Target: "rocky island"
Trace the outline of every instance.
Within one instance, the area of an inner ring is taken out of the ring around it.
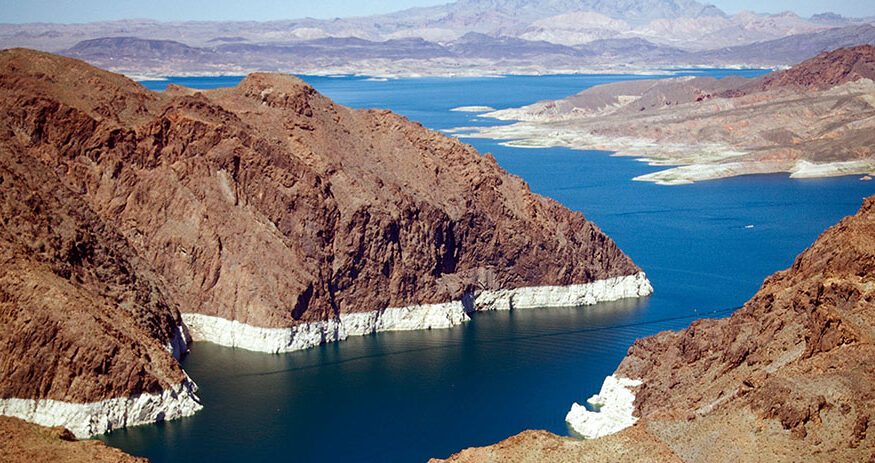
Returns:
[[[574,429],[584,434],[599,439],[575,440],[540,431],[527,431],[490,447],[467,449],[445,461],[456,462],[539,461],[682,461],[715,462],[730,458],[741,461],[870,461],[875,451],[875,397],[872,388],[875,375],[875,197],[869,197],[855,216],[846,218],[822,234],[811,247],[799,255],[792,266],[767,278],[758,293],[730,318],[699,320],[680,332],[664,332],[636,341],[614,374],[607,379],[600,395],[591,401],[602,406],[599,412],[583,410],[575,403],[567,418]]]
[[[682,77],[654,80],[637,80],[597,86],[562,100],[540,102],[524,107],[488,112],[484,116],[521,122],[496,127],[476,128],[460,136],[511,140],[507,145],[533,148],[554,146],[615,151],[617,155],[637,157],[655,166],[675,166],[634,179],[672,185],[747,174],[788,172],[795,178],[872,173],[875,169],[875,81],[875,46],[864,45],[822,53],[789,69],[750,79],[730,77],[718,80],[710,77]]]
[[[235,87],[201,92],[176,86],[154,93],[126,78],[68,58],[22,49],[0,51],[0,204],[2,208],[0,318],[6,329],[0,344],[0,412],[46,426],[65,426],[80,438],[126,426],[187,416],[201,408],[194,384],[178,365],[192,338],[264,352],[289,351],[379,331],[444,328],[466,321],[472,311],[583,304],[648,295],[653,290],[643,273],[596,225],[552,200],[533,194],[522,180],[503,171],[491,156],[385,110],[355,110],[336,105],[299,79],[286,75],[252,74]]]

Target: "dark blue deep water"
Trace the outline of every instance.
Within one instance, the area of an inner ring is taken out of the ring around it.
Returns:
[[[825,229],[856,210],[864,197],[875,193],[875,185],[849,177],[793,181],[785,175],[748,176],[680,186],[661,186],[629,180],[657,169],[628,158],[611,157],[607,152],[509,148],[490,140],[470,140],[479,150],[492,152],[504,168],[526,180],[534,191],[552,197],[596,222],[647,272],[657,292],[649,298],[577,309],[546,309],[477,314],[469,324],[446,330],[378,334],[284,355],[267,355],[197,343],[183,366],[199,386],[205,409],[194,416],[173,422],[119,430],[101,438],[109,444],[159,462],[319,461],[416,462],[447,455],[469,446],[490,444],[525,429],[539,428],[568,435],[564,417],[573,401],[581,402],[597,391],[604,377],[613,371],[634,339],[668,329],[681,329],[700,316],[723,316],[753,296],[765,276],[785,267]],[[587,76],[562,76],[446,79],[405,79],[376,82],[357,77],[304,77],[316,88],[343,105],[392,109],[435,129],[497,122],[472,120],[474,115],[448,111],[460,105],[485,105],[502,108],[566,96],[596,84],[636,77],[611,75]],[[203,88],[233,85],[241,78],[173,78],[174,83]],[[735,72],[755,76],[762,71],[699,71],[716,77]],[[168,81],[143,83],[150,88],[162,90]]]

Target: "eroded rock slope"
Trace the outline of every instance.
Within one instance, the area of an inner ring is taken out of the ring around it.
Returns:
[[[0,348],[0,414],[17,416],[40,424],[68,426],[78,437],[86,436],[119,427],[188,415],[200,408],[191,384],[176,361],[188,348],[177,305],[170,298],[163,280],[138,256],[117,229],[94,213],[73,185],[67,184],[50,168],[5,142],[0,143],[0,211],[3,220],[0,229],[0,318],[3,327]]]
[[[7,463],[25,463],[42,462],[65,463],[148,463],[147,459],[130,456],[120,450],[109,447],[97,440],[76,441],[75,437],[70,431],[60,427],[46,428],[9,417],[0,417],[0,440],[3,444],[0,448],[0,461]]]

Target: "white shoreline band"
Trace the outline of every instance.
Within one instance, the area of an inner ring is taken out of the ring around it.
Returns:
[[[147,424],[189,416],[203,408],[195,393],[197,385],[187,377],[183,382],[159,394],[151,394],[147,393],[89,403],[77,403],[46,399],[20,399],[16,398],[0,399],[0,415],[11,416],[46,427],[63,426],[70,430],[77,438],[82,439],[124,427]]]
[[[571,408],[566,417],[566,422],[578,433],[585,438],[594,439],[618,432],[634,424],[639,419],[633,416],[635,395],[629,388],[641,385],[642,381],[612,375],[605,378],[599,394],[593,396],[586,401],[598,411],[590,411],[577,403],[573,403]]]
[[[219,317],[183,312],[182,317],[195,341],[205,341],[224,346],[241,348],[258,352],[279,353],[305,349],[325,343],[343,340],[350,336],[363,335],[386,331],[398,331],[447,328],[461,324],[469,319],[468,313],[473,310],[504,310],[543,307],[568,307],[588,305],[627,298],[647,296],[654,291],[643,271],[636,274],[599,280],[590,283],[561,286],[524,287],[515,289],[478,291],[461,301],[417,305],[373,311],[341,314],[338,318],[302,324],[286,328],[272,328],[258,327]]]
[[[365,312],[342,314],[336,319],[307,323],[287,328],[261,328],[222,318],[190,313],[182,314],[183,324],[177,328],[172,339],[165,347],[177,361],[185,354],[192,339],[256,351],[276,353],[305,349],[324,343],[342,340],[350,336],[371,334],[376,332],[447,328],[469,321],[468,312],[475,310],[504,310],[543,307],[578,306],[648,295],[654,291],[644,272],[633,275],[606,279],[578,285],[528,287],[505,290],[476,291],[461,301],[416,305]],[[170,420],[191,415],[203,408],[195,393],[198,386],[186,376],[186,380],[159,394],[141,394],[87,403],[78,403],[46,399],[0,398],[0,415],[12,416],[43,426],[64,426],[78,438],[85,438],[123,427]]]
[[[85,403],[68,402],[50,399],[28,399],[12,398],[0,399],[0,415],[16,417],[32,423],[48,427],[63,426],[70,430],[76,437],[81,439],[108,432],[118,428],[169,420],[191,415],[203,408],[196,394],[197,386],[186,374],[186,380],[158,394],[146,393]],[[164,348],[178,361],[188,352],[191,339],[184,324],[176,328],[173,338]]]

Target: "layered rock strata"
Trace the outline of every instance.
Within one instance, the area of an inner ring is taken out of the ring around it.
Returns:
[[[599,430],[599,425],[610,422],[612,416],[629,417],[625,429],[607,437],[589,441],[593,447],[621,441],[622,452],[611,461],[636,461],[621,454],[635,455],[659,443],[681,460],[694,462],[743,461],[870,461],[875,453],[875,421],[875,232],[875,196],[866,200],[859,212],[829,229],[787,269],[768,277],[757,294],[730,318],[697,321],[680,332],[665,332],[636,341],[600,394],[604,416],[574,407],[568,417],[572,425]],[[487,448],[466,450],[448,461],[497,461],[489,456],[513,451],[519,461],[557,461],[542,450],[560,437],[536,434],[537,444],[523,443],[522,435]],[[629,413],[614,413],[629,404]],[[605,409],[612,403],[620,406],[613,411]]]

